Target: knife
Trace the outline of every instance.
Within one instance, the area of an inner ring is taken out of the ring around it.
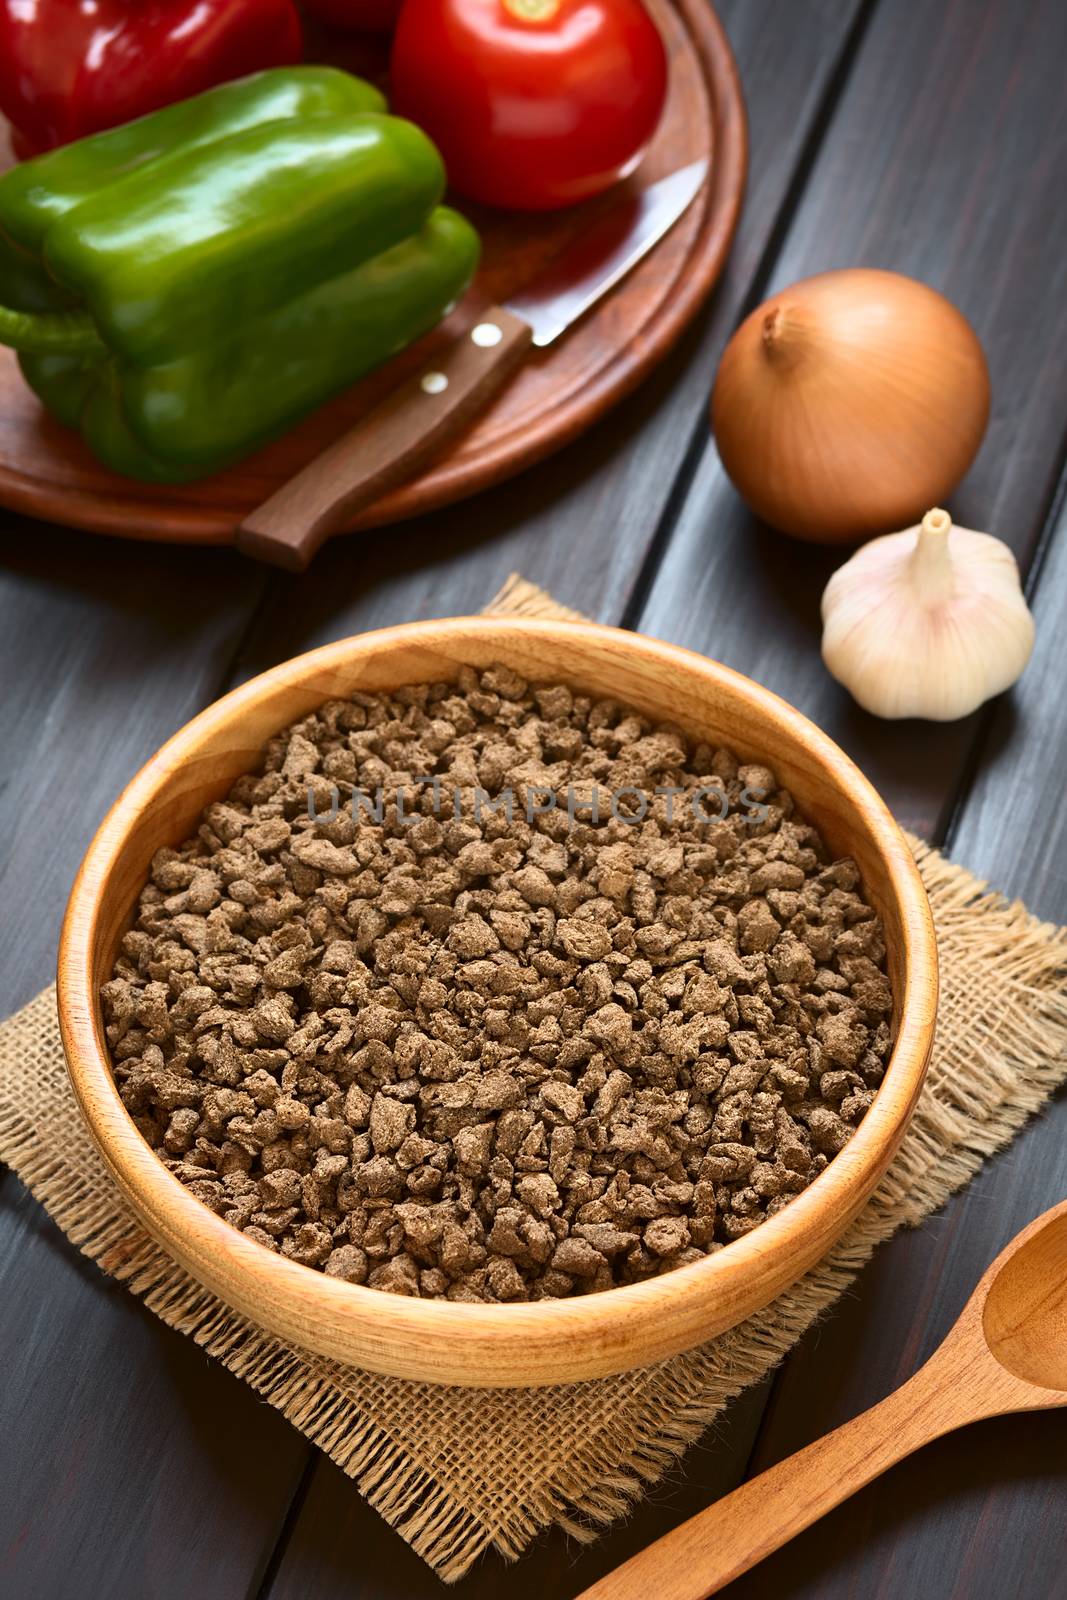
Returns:
[[[492,307],[421,371],[398,386],[384,401],[244,519],[236,533],[235,544],[245,554],[291,571],[303,571],[326,538],[384,494],[416,474],[456,435],[466,430],[523,362],[531,347],[546,348],[561,336],[646,255],[686,211],[703,185],[709,163],[702,159],[680,169],[619,204],[551,260],[542,272],[504,305]]]

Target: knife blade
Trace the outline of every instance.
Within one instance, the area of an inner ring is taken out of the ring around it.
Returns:
[[[620,201],[555,256],[542,271],[507,302],[484,312],[425,368],[398,386],[384,401],[245,518],[235,532],[235,543],[243,553],[291,571],[303,571],[328,536],[393,488],[415,475],[448,441],[469,426],[527,357],[531,346],[542,348],[552,344],[626,276],[672,228],[696,198],[706,179],[708,163],[700,159]]]
[[[505,302],[507,309],[531,325],[535,347],[548,347],[628,274],[670,230],[690,206],[703,185],[708,169],[707,160],[700,160],[679,169],[610,209],[597,223],[557,254],[536,279]]]

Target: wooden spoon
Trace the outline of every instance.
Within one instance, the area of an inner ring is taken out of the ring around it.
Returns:
[[[577,1597],[587,1600],[702,1600],[738,1577],[897,1462],[930,1441],[975,1420],[1008,1413],[1067,1406],[1067,1200],[1034,1221],[1009,1244],[984,1275],[945,1341],[913,1377],[881,1403],[746,1483],[645,1549]]]

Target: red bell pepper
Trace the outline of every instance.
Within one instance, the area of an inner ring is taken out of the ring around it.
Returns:
[[[265,68],[296,63],[303,53],[299,18],[293,0],[0,0],[0,108],[13,126],[17,154],[33,154],[132,119],[228,80]]]

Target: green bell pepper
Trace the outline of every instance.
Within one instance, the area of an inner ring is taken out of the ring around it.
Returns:
[[[214,472],[262,445],[435,325],[464,290],[478,264],[478,237],[461,216],[439,205],[445,174],[435,147],[412,124],[386,115],[384,100],[373,87],[334,69],[304,67],[270,71],[217,89],[16,167],[0,179],[0,341],[18,349],[24,376],[49,410],[82,433],[97,456],[115,471],[151,481],[184,482]]]

